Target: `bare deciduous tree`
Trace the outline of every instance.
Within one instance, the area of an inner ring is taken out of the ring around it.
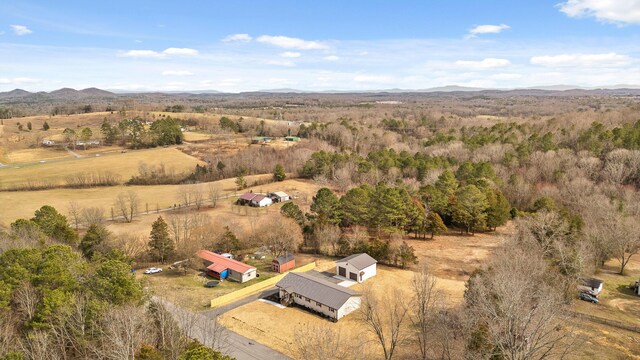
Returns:
[[[95,224],[100,224],[104,222],[105,218],[104,213],[104,209],[97,207],[90,207],[82,209],[82,222],[88,227]]]
[[[424,263],[420,268],[419,272],[414,273],[411,285],[414,298],[409,316],[415,332],[415,337],[418,343],[422,360],[426,360],[429,355],[429,350],[430,336],[434,329],[433,325],[436,317],[439,306],[438,305],[440,294],[436,287],[436,278],[430,274],[428,266]]]
[[[308,324],[300,324],[295,331],[296,335],[294,339],[294,343],[298,358],[309,360],[336,360],[349,359],[353,360],[360,359],[366,359],[364,342],[352,338],[346,339],[340,330],[325,326],[315,326]]]
[[[405,302],[406,296],[396,289],[388,292],[382,295],[376,294],[369,288],[363,292],[361,303],[359,310],[360,319],[370,332],[374,334],[383,351],[385,360],[392,359],[398,346],[402,345],[406,337],[404,331],[403,326],[408,310],[408,304]]]
[[[212,206],[213,207],[215,208],[220,197],[221,191],[219,187],[212,183],[210,183],[208,189],[208,196]]]
[[[82,209],[79,204],[75,201],[70,201],[67,207],[69,215],[72,220],[73,220],[75,226],[76,232],[79,228],[79,226],[81,222],[82,214]]]

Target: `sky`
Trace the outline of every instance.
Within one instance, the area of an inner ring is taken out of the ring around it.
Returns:
[[[183,91],[212,90],[235,92],[288,88],[311,91],[401,89],[413,90],[452,85],[489,88],[520,88],[566,84],[580,86],[640,85],[640,0],[446,0],[347,0],[232,0],[182,1],[146,0],[1,0],[0,5],[0,92],[19,88],[31,91],[48,91],[64,87],[80,89],[89,87],[125,91]]]

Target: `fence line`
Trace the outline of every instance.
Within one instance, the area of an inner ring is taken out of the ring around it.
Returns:
[[[273,286],[285,276],[289,272],[286,272],[260,282],[235,291],[221,296],[211,300],[211,309],[225,305]],[[317,263],[313,262],[291,270],[291,272],[305,272],[314,269]]]

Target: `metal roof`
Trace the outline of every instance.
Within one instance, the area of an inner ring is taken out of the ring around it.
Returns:
[[[240,273],[245,273],[251,270],[255,270],[255,267],[249,265],[236,260],[230,259],[207,250],[201,250],[197,252],[197,256],[202,259],[213,263],[206,268],[219,273],[227,269],[231,269]]]
[[[604,281],[594,278],[583,278],[582,281],[584,285],[593,288],[598,288],[603,282]]]
[[[272,194],[277,195],[279,197],[288,197],[288,194],[284,192],[280,191],[276,191],[278,192],[272,192]]]
[[[293,254],[289,253],[288,254],[280,256],[274,259],[274,261],[278,262],[281,265],[289,262],[293,260],[294,260],[294,258]]]
[[[250,192],[248,193],[246,193],[241,196],[240,195],[240,199],[248,201],[252,200],[258,194]]]
[[[365,253],[360,253],[358,254],[354,254],[344,258],[337,261],[337,263],[341,263],[346,262],[350,264],[356,268],[356,269],[361,270],[367,267],[377,263],[377,260]]]
[[[352,296],[360,296],[360,294],[350,289],[329,282],[321,278],[302,273],[289,273],[275,285],[280,288],[290,293],[298,294],[329,307],[336,309],[342,307]]]

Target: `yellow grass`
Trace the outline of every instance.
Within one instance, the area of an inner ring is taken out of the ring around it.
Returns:
[[[119,175],[121,181],[126,181],[138,173],[140,164],[155,165],[164,164],[167,170],[173,169],[177,173],[192,171],[195,165],[202,162],[174,148],[158,148],[105,155],[99,157],[95,156],[86,158],[72,159],[59,162],[35,164],[17,168],[10,168],[0,169],[0,182],[3,188],[7,188],[22,185],[29,181],[35,181],[58,185],[63,184],[67,176],[82,173],[93,173],[101,171],[108,171]]]
[[[158,216],[154,213],[156,205],[160,208],[167,208],[180,202],[178,196],[180,187],[189,187],[194,185],[155,185],[153,186],[120,186],[83,189],[59,189],[34,191],[0,192],[0,224],[7,225],[19,218],[29,218],[33,216],[33,212],[44,205],[51,205],[65,214],[70,201],[75,201],[82,207],[99,207],[104,209],[106,217],[110,217],[110,210],[118,194],[130,190],[135,192],[140,200],[139,212],[146,211],[146,204],[149,205],[150,214],[136,217],[133,223],[109,223],[109,229],[116,233],[143,233],[148,234],[151,224]],[[255,192],[261,192],[283,190],[295,194],[308,191],[312,195],[318,187],[311,182],[298,180],[287,180],[283,182],[263,185],[252,188]],[[236,218],[246,218],[245,212],[234,213],[230,204],[231,200],[221,200],[219,208],[205,210],[213,217],[225,220]],[[204,191],[208,191],[210,184],[224,190],[221,195],[238,194],[243,193],[235,191],[234,177],[212,183],[196,184]],[[264,181],[271,178],[271,174],[247,176],[246,179],[249,184],[257,180]],[[259,209],[267,214],[278,214],[278,205],[269,207],[269,209]],[[297,200],[303,205],[310,196],[306,196]],[[252,208],[246,211],[257,210]]]
[[[66,158],[70,158],[74,157],[65,150],[57,148],[54,149],[50,148],[37,148],[35,149],[23,149],[10,152],[5,156],[7,163],[11,164],[20,163],[36,162],[42,160],[62,159]]]
[[[195,132],[185,132],[183,133],[184,137],[184,140],[188,142],[191,141],[195,141],[208,140],[212,138],[212,135],[210,134]]]

